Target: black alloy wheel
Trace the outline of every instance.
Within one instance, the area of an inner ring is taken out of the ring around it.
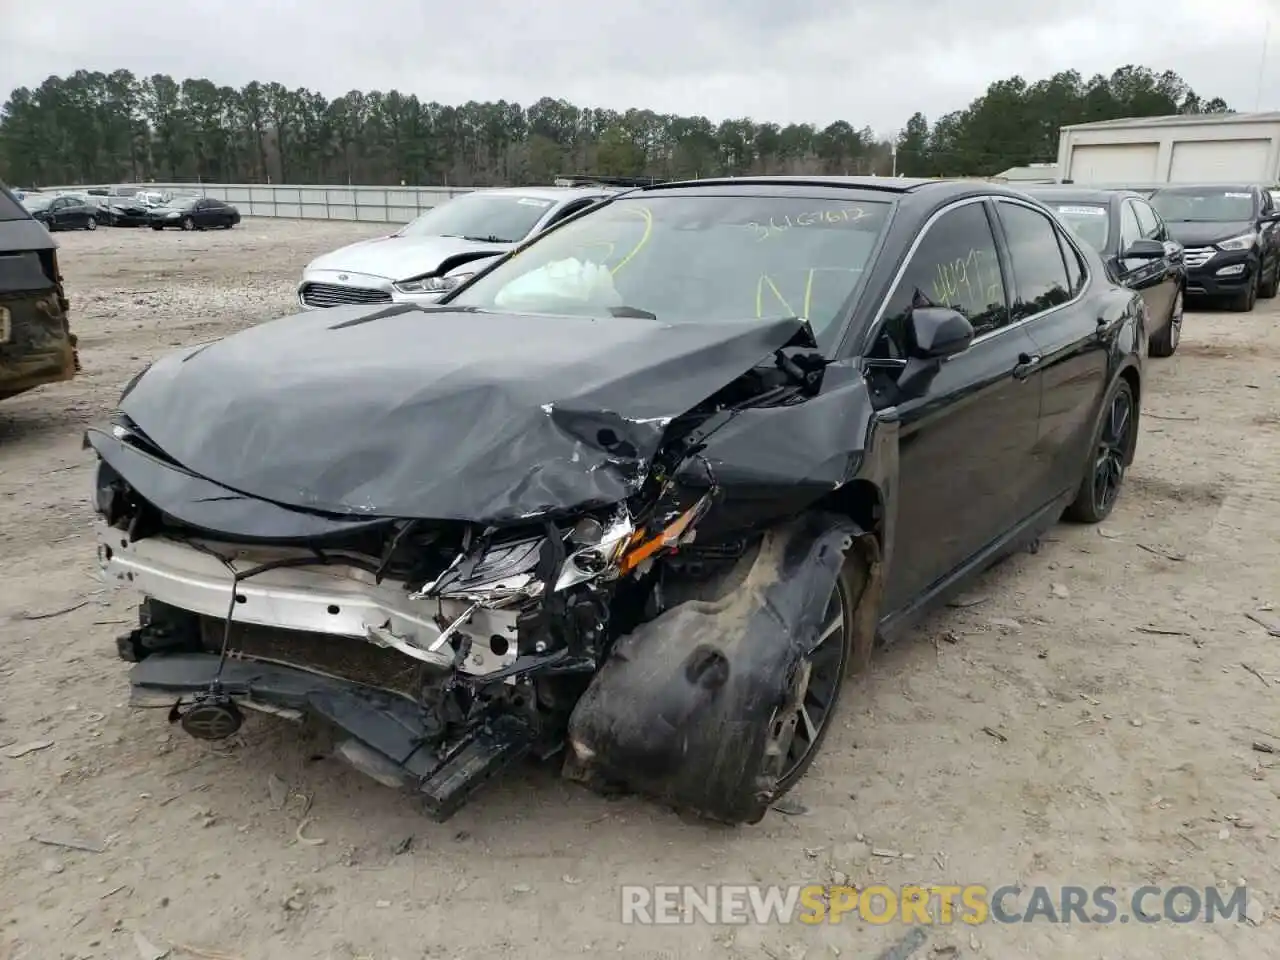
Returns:
[[[774,719],[771,731],[776,739],[785,738],[787,728],[791,730],[778,780],[777,796],[781,796],[798,782],[808,770],[829,730],[850,666],[855,638],[853,628],[855,609],[865,581],[861,565],[847,560],[829,598],[815,648],[799,666],[788,702]]]
[[[1120,377],[1112,390],[1103,408],[1085,473],[1074,500],[1064,513],[1064,519],[1084,523],[1097,523],[1109,516],[1116,503],[1123,483],[1127,462],[1131,459],[1137,438],[1138,409],[1133,388],[1127,379]]]
[[[1128,389],[1122,389],[1114,396],[1104,424],[1095,464],[1093,486],[1095,507],[1099,513],[1110,513],[1118,497],[1123,480],[1132,429],[1134,423],[1132,395]]]

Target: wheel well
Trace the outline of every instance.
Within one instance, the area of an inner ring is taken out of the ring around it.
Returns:
[[[827,510],[847,516],[867,532],[874,535],[879,545],[883,548],[883,498],[878,487],[870,481],[863,479],[856,479],[845,484],[828,494],[816,505],[818,509]]]
[[[1140,406],[1141,394],[1140,377],[1136,369],[1132,367],[1128,367],[1121,371],[1120,376],[1128,382],[1133,392],[1135,405]]]

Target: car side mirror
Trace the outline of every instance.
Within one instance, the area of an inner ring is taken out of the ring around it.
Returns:
[[[1121,259],[1126,260],[1134,259],[1143,260],[1161,259],[1166,256],[1165,244],[1157,239],[1143,238],[1134,241],[1121,255]]]
[[[896,383],[897,402],[923,396],[941,369],[943,361],[966,350],[974,340],[975,332],[969,320],[956,310],[944,307],[920,307],[912,310],[908,318],[908,358]]]
[[[964,351],[972,342],[975,332],[969,320],[956,310],[944,307],[921,307],[911,310],[908,321],[908,329],[910,338],[909,355],[921,360],[941,360]]]
[[[1260,224],[1266,224],[1280,222],[1280,212],[1274,212],[1260,217]]]

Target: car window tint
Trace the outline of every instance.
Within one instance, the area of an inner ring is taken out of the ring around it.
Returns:
[[[998,212],[1008,243],[1016,289],[1012,313],[1014,321],[1031,316],[1070,300],[1071,286],[1056,227],[1048,216],[1028,207],[1003,201],[998,204]]]
[[[1160,225],[1152,209],[1144,202],[1133,200],[1128,202],[1134,209],[1141,237],[1147,239],[1159,239]]]
[[[1006,325],[1009,320],[1004,286],[998,255],[984,203],[968,203],[947,212],[928,229],[907,266],[886,308],[884,325],[870,354],[877,357],[901,358],[906,356],[907,317],[914,306],[949,306],[965,315],[979,335]]]
[[[1063,257],[1066,264],[1069,282],[1069,291],[1073,297],[1082,291],[1085,282],[1086,269],[1080,253],[1071,243],[1063,232],[1059,230],[1058,237]]]
[[[1120,250],[1124,251],[1141,236],[1141,230],[1136,216],[1130,203],[1121,204],[1120,230]]]

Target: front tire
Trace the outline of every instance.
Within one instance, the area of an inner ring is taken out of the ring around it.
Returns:
[[[1231,302],[1231,309],[1236,312],[1251,312],[1254,308],[1258,297],[1261,276],[1259,271],[1248,285],[1248,289],[1237,295]]]
[[[193,231],[195,228],[195,222],[191,217],[187,216],[182,219],[181,224],[181,229],[185,231]]]
[[[847,679],[863,661],[858,655],[856,625],[857,608],[870,581],[869,571],[864,557],[854,547],[846,559],[827,605],[817,647],[798,667],[787,704],[773,719],[771,735],[783,760],[775,795],[775,800],[789,791],[802,779],[816,758],[832,725]]]
[[[1171,310],[1169,320],[1160,333],[1151,339],[1149,347],[1150,355],[1156,357],[1168,357],[1173,355],[1180,341],[1180,335],[1184,311],[1184,290],[1180,287],[1176,294]]]
[[[1084,475],[1073,501],[1064,512],[1064,519],[1074,522],[1092,524],[1100,522],[1110,515],[1118,498],[1127,466],[1131,461],[1136,445],[1139,410],[1133,388],[1125,377],[1120,376],[1108,394],[1091,442]]]
[[[91,216],[86,220],[85,229],[89,231],[95,231],[98,225],[96,217]]]
[[[1280,260],[1277,261],[1273,268],[1272,278],[1270,280],[1260,284],[1258,295],[1259,299],[1271,299],[1275,297],[1280,290]]]

